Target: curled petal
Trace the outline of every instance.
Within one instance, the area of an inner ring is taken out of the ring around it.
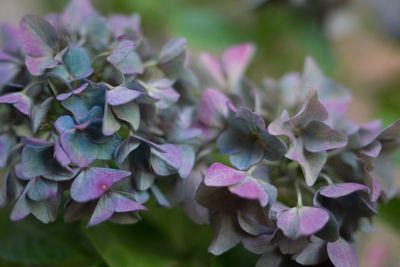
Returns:
[[[355,183],[341,183],[337,184],[334,184],[323,187],[320,191],[320,194],[328,198],[338,198],[349,195],[355,192],[360,192],[360,191],[364,192],[368,194],[370,190],[366,185]]]
[[[0,103],[12,104],[15,108],[16,108],[22,113],[29,116],[30,115],[31,105],[31,101],[29,97],[24,94],[20,93],[9,93],[11,94],[4,95],[0,97]]]
[[[303,128],[309,123],[313,121],[323,121],[327,119],[328,119],[328,115],[327,111],[323,105],[319,101],[317,92],[314,90],[310,90],[308,97],[306,101],[301,109],[291,120],[292,123],[298,128]]]
[[[324,209],[315,207],[296,207],[282,212],[278,217],[277,225],[283,232],[286,236],[292,239],[296,239],[303,236],[309,236],[314,234],[321,230],[325,226],[329,220],[329,214]]]

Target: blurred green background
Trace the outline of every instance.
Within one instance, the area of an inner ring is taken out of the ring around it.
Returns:
[[[301,71],[305,57],[309,55],[313,56],[327,74],[353,90],[354,102],[350,109],[350,116],[355,120],[361,122],[376,118],[382,118],[386,124],[400,116],[400,43],[393,31],[388,31],[387,26],[400,30],[400,26],[390,20],[389,13],[385,13],[375,4],[369,5],[372,1],[343,1],[313,0],[303,7],[292,3],[308,1],[291,1],[229,0],[112,0],[93,0],[93,4],[103,14],[123,13],[127,14],[140,13],[144,32],[156,46],[172,36],[183,36],[187,38],[190,50],[195,53],[206,50],[215,53],[221,53],[226,46],[245,41],[253,41],[257,47],[257,53],[249,73],[249,77],[260,83],[264,77],[278,78],[288,71]],[[65,225],[60,217],[59,224],[43,225],[31,219],[17,223],[10,223],[8,219],[9,210],[0,210],[0,266],[65,266],[156,267],[160,266],[191,267],[211,266],[216,267],[239,267],[254,266],[257,257],[239,247],[218,258],[209,255],[206,250],[212,236],[209,227],[193,225],[179,209],[163,210],[152,204],[149,213],[144,214],[144,220],[135,226],[119,226],[106,223],[88,230],[80,223]],[[376,228],[370,235],[361,234],[359,238],[359,253],[363,267],[397,267],[400,261],[400,199],[396,198],[381,209],[380,214],[374,221]],[[62,10],[67,1],[61,0],[1,0],[0,20],[16,23],[23,14],[30,13],[43,14]],[[399,4],[390,5],[398,0],[380,1],[390,9],[398,9],[396,14],[400,14]]]

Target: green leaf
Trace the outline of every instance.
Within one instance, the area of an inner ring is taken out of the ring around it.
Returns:
[[[400,204],[400,197],[398,197],[393,199],[385,205],[386,204],[384,204],[380,206],[378,218],[379,218],[384,222],[390,225],[391,226],[400,233],[400,208],[399,210]]]
[[[114,225],[107,223],[85,230],[87,235],[98,252],[110,267],[155,267],[168,267],[176,266],[176,262],[171,258],[169,258],[172,254],[167,252],[171,249],[163,245],[162,236],[158,231],[147,224],[142,222],[138,224],[129,226],[119,225]]]
[[[66,224],[61,220],[54,224],[46,225],[32,218],[19,222],[11,222],[8,217],[9,210],[2,210],[0,214],[0,266],[11,266],[30,265],[47,266],[87,266],[89,263],[94,264],[100,260],[88,241],[82,234],[78,224]]]

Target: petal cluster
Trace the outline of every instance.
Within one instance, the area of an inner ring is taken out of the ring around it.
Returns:
[[[85,220],[90,227],[106,221],[124,224],[138,222],[141,218],[138,212],[147,212],[148,201],[153,199],[162,207],[180,206],[195,223],[209,224],[213,231],[209,252],[219,256],[240,243],[249,251],[260,256],[256,266],[359,266],[354,247],[354,237],[364,224],[377,214],[378,205],[396,195],[395,173],[392,157],[400,145],[400,120],[384,128],[378,120],[359,125],[345,115],[352,98],[349,91],[323,74],[311,57],[306,59],[303,73],[288,73],[278,80],[267,78],[260,85],[245,77],[252,58],[256,56],[254,45],[250,43],[238,44],[226,49],[220,57],[207,53],[189,54],[187,41],[183,38],[172,38],[161,45],[150,43],[142,30],[139,16],[114,15],[106,18],[96,11],[88,0],[72,0],[62,12],[44,17],[29,15],[23,17],[18,27],[6,25],[0,27],[0,132],[0,206],[11,206],[10,220],[17,221],[31,215],[44,223],[53,223],[64,205],[64,221]]]

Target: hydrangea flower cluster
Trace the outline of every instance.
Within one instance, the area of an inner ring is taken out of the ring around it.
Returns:
[[[358,125],[346,117],[346,109],[352,101],[347,90],[324,75],[311,58],[307,59],[303,73],[289,73],[278,80],[268,79],[257,85],[244,76],[255,52],[254,45],[247,43],[230,47],[218,58],[206,53],[190,58],[183,38],[170,39],[158,50],[153,48],[142,33],[139,15],[128,16],[116,15],[105,18],[95,11],[88,1],[73,0],[62,13],[49,15],[43,18],[28,14],[21,20],[19,28],[8,25],[1,26],[0,75],[0,165],[1,171],[0,206],[12,205],[11,220],[21,220],[31,214],[45,224],[55,221],[59,210],[63,210],[65,222],[87,219],[89,227],[107,221],[125,224],[138,222],[149,198],[164,207],[180,205],[195,223],[212,225],[214,236],[208,251],[216,255],[222,254],[240,243],[248,250],[261,256],[256,267],[267,266],[359,266],[352,244],[356,231],[370,223],[379,202],[389,200],[395,193],[394,168],[390,159],[400,143],[400,120],[382,129],[379,121]]]

